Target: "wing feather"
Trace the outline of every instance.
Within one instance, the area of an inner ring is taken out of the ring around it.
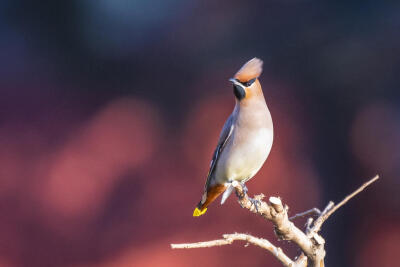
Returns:
[[[205,186],[205,191],[207,191],[207,189],[211,181],[211,178],[214,171],[219,158],[223,150],[233,131],[234,126],[233,121],[232,114],[227,120],[224,125],[219,138],[218,144],[214,152],[213,157],[210,164],[210,168],[208,174]]]

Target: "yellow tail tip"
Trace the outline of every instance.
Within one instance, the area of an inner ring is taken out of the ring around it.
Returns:
[[[207,210],[207,208],[205,208],[201,210],[200,209],[196,207],[193,213],[193,217],[197,217],[203,215]]]

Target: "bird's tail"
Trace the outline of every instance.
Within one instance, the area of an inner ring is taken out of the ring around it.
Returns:
[[[207,208],[211,202],[212,202],[223,192],[224,192],[227,187],[224,185],[215,185],[209,188],[208,188],[206,192],[204,192],[202,199],[198,204],[195,209],[192,216],[197,217],[203,215],[207,210]]]
[[[194,211],[193,213],[193,217],[197,217],[203,215],[207,210],[207,208],[202,208],[198,206],[197,206]]]

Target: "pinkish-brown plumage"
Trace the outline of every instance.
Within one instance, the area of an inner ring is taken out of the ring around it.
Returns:
[[[262,60],[254,58],[249,61],[235,74],[234,78],[229,80],[233,83],[234,94],[236,98],[236,104],[232,113],[228,118],[221,132],[219,140],[213,156],[203,195],[201,200],[196,207],[193,213],[195,217],[200,216],[206,212],[208,205],[223,193],[221,204],[223,204],[227,198],[234,190],[231,184],[233,180],[244,183],[251,179],[257,173],[264,163],[268,156],[273,142],[273,126],[271,116],[265,101],[260,83],[257,79],[262,71]]]
[[[241,82],[246,82],[252,79],[257,78],[259,77],[262,72],[263,61],[257,58],[253,58],[244,65],[242,67],[235,75],[234,78],[239,80]]]

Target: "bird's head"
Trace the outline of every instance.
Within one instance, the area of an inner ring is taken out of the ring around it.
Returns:
[[[253,58],[242,66],[242,68],[228,81],[231,81],[233,85],[234,94],[237,100],[240,101],[244,99],[248,99],[258,95],[262,94],[261,86],[258,79],[262,71],[263,61],[257,58]]]

